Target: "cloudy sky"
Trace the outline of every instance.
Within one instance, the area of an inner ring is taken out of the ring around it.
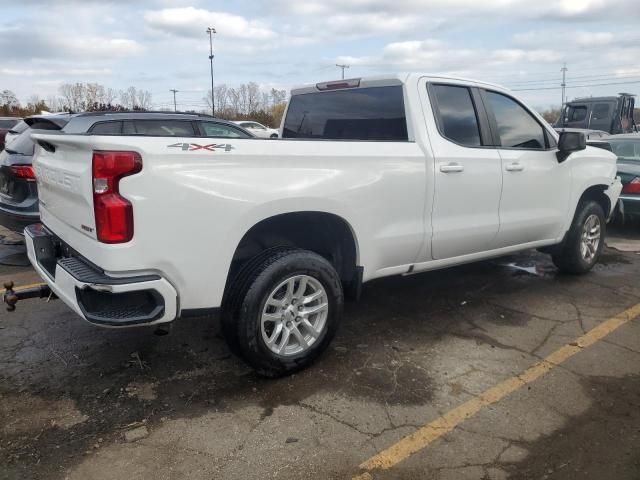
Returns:
[[[163,107],[173,100],[169,89],[178,89],[178,105],[187,108],[198,108],[209,84],[208,37],[205,31],[208,25],[216,27],[214,81],[234,85],[252,80],[266,87],[288,88],[296,84],[340,78],[336,62],[351,65],[346,75],[355,77],[395,71],[443,72],[500,83],[521,90],[520,95],[535,106],[543,107],[560,102],[560,69],[566,60],[568,68],[568,97],[640,91],[640,0],[363,0],[201,0],[0,0],[0,89],[12,89],[22,101],[35,93],[46,99],[64,82],[89,81],[120,89],[132,85],[152,91],[155,107]]]

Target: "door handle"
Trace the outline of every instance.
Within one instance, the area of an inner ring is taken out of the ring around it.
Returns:
[[[455,163],[452,163],[448,164],[440,165],[440,171],[444,173],[450,173],[463,172],[464,170],[464,166]]]
[[[524,170],[524,166],[522,164],[515,162],[513,163],[508,165],[504,168],[508,171],[522,171]]]

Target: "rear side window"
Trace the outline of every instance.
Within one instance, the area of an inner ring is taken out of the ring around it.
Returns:
[[[407,141],[408,138],[402,86],[387,86],[312,93],[293,96],[290,101],[283,129],[283,138],[295,138],[341,140],[398,141]]]
[[[431,85],[432,91],[435,98],[435,105],[440,129],[443,136],[459,144],[472,147],[481,146],[479,125],[476,112],[469,89],[465,87],[446,85]]]
[[[197,136],[191,121],[169,120],[162,120],[134,120],[127,123],[124,134],[150,136],[169,136],[186,137]]]
[[[240,138],[250,138],[250,136],[244,132],[236,128],[227,125],[210,122],[202,122],[202,126],[206,137]]]
[[[530,113],[514,100],[504,95],[495,92],[487,91],[486,94],[490,108],[494,114],[502,147],[512,148],[535,149],[545,149],[545,135],[543,127],[536,121]]]
[[[111,121],[107,122],[103,122],[97,123],[91,128],[90,133],[93,135],[120,135],[122,132],[122,122],[118,121]]]

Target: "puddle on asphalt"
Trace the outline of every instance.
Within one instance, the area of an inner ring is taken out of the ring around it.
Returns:
[[[498,265],[505,268],[512,270],[514,275],[525,275],[527,274],[540,277],[546,277],[555,275],[557,271],[553,266],[547,265],[543,265],[536,263],[527,264],[522,264],[514,262],[508,263],[499,263]]]

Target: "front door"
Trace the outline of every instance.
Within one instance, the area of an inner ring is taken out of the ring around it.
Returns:
[[[488,91],[484,91],[485,104],[497,138],[498,150],[501,160],[503,179],[499,213],[500,219],[500,228],[496,240],[496,248],[518,245],[536,241],[554,239],[561,235],[569,206],[571,175],[569,162],[558,163],[556,156],[557,149],[553,137],[527,109],[514,99],[502,93]]]

